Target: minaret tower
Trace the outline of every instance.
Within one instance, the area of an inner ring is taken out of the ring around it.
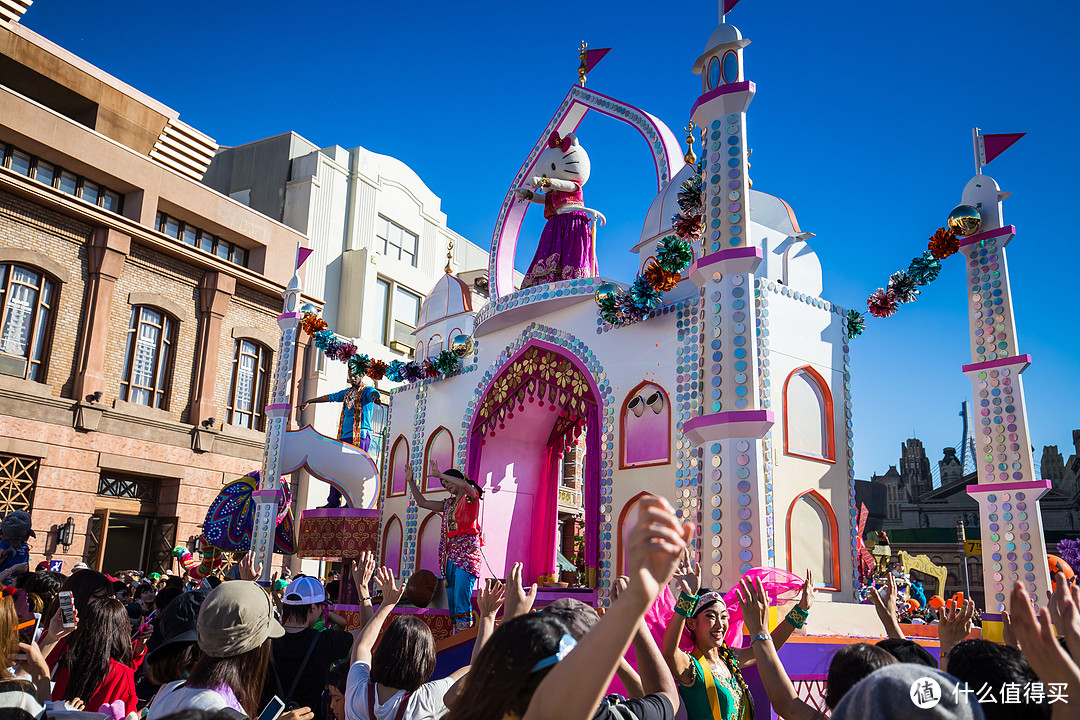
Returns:
[[[259,487],[253,492],[256,508],[253,524],[251,551],[257,556],[256,565],[262,562],[261,584],[269,585],[279,502],[282,492],[280,477],[280,460],[283,449],[291,406],[291,386],[298,326],[302,315],[299,309],[301,291],[298,262],[294,275],[283,294],[284,300],[283,313],[277,317],[281,333],[270,394],[265,410],[267,421],[266,438]]]
[[[980,173],[970,180],[963,191],[962,206],[953,211],[979,220],[962,241],[960,253],[965,259],[972,364],[963,366],[963,371],[973,382],[977,484],[968,487],[968,493],[979,502],[986,610],[992,613],[1008,609],[1011,586],[1016,580],[1025,583],[1035,603],[1044,604],[1050,583],[1039,500],[1052,485],[1035,475],[1021,375],[1031,362],[1031,355],[1019,354],[1006,259],[1006,248],[1017,229],[1003,223],[1002,200],[1008,197],[993,179]]]
[[[751,233],[750,220],[746,111],[755,93],[755,84],[745,79],[744,50],[749,43],[725,17],[738,0],[720,0],[720,24],[715,28],[693,69],[702,79],[702,93],[691,108],[691,119],[703,132],[705,206],[703,240],[690,276],[702,290],[701,404],[698,415],[683,423],[683,431],[702,451],[701,515],[698,519],[701,529],[700,560],[704,585],[729,589],[750,567],[774,565],[772,487],[764,440],[773,425],[773,412],[762,407],[755,326],[758,302],[755,296],[755,274],[764,254]]]

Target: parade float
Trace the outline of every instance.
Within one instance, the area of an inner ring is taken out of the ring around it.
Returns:
[[[314,308],[299,308],[299,277],[287,289],[262,476],[255,499],[253,545],[269,569],[283,475],[301,468],[340,487],[348,507],[307,510],[300,514],[298,552],[307,557],[347,559],[367,548],[403,578],[423,569],[439,574],[440,513],[420,509],[406,486],[409,467],[426,494],[438,499],[443,487],[427,473],[431,463],[459,469],[485,489],[481,577],[506,578],[513,563],[522,562],[525,582],[541,585],[538,605],[566,595],[603,607],[623,566],[624,544],[641,497],[660,494],[698,527],[694,543],[706,586],[731,589],[750,568],[812,569],[819,597],[808,624],[780,652],[803,697],[820,704],[827,658],[839,645],[882,634],[872,608],[864,602],[875,572],[862,536],[864,520],[855,504],[850,361],[851,341],[866,327],[864,317],[827,299],[817,258],[791,207],[779,197],[751,187],[748,172],[748,109],[756,91],[744,61],[748,40],[723,18],[735,3],[728,0],[692,71],[701,76],[702,95],[690,101],[687,150],[661,120],[629,103],[584,86],[591,55],[582,47],[579,83],[572,85],[510,182],[494,228],[488,272],[490,302],[474,311],[467,286],[447,268],[423,304],[414,360],[388,363],[356,354],[356,347],[319,321]],[[946,229],[901,277],[870,297],[871,315],[886,318],[936,276],[942,259],[957,252],[968,267],[972,359],[962,370],[972,379],[982,413],[980,483],[968,489],[980,501],[989,626],[1005,606],[1008,584],[1022,579],[1040,596],[1049,583],[1037,500],[1049,484],[1034,477],[1019,375],[1031,360],[1017,351],[1004,251],[1016,230],[1003,222],[999,187],[982,173],[986,140],[975,136],[983,157]],[[286,431],[293,356],[299,332],[308,332],[326,355],[374,378],[391,380],[387,443],[381,473],[366,452],[306,429]],[[657,191],[638,238],[604,236],[602,215],[583,206],[584,176],[551,159],[589,146],[574,134],[588,112],[636,129],[651,160]],[[539,249],[529,272],[535,284],[515,289],[512,274],[524,217],[533,204],[543,204],[548,224],[539,245],[580,241],[573,263],[553,264]],[[637,253],[639,273],[629,285],[605,278],[593,255],[596,241]],[[401,609],[423,615],[452,655],[468,637],[450,639],[445,603],[437,594],[430,607]],[[575,482],[568,482],[563,459],[576,458]],[[570,224],[565,209],[587,216]]]

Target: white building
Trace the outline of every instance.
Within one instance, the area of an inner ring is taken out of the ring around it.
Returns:
[[[423,298],[438,287],[455,287],[458,304],[470,305],[474,311],[486,303],[487,252],[449,228],[438,196],[403,162],[359,147],[347,150],[338,146],[320,148],[293,132],[219,151],[204,178],[208,185],[308,235],[313,252],[306,262],[305,292],[324,301],[322,317],[340,336],[352,338],[360,352],[385,361],[419,359],[438,352],[442,347],[417,347],[413,334],[425,315],[437,322],[448,310],[422,309]],[[304,379],[300,401],[347,388],[346,365],[328,360],[311,344],[297,371]],[[336,436],[342,406],[329,403],[310,406],[300,421],[329,436]],[[296,488],[296,511],[325,503],[329,485],[309,477]],[[462,276],[444,279],[450,253],[449,267]],[[385,413],[377,413],[376,425],[385,423]],[[378,384],[384,391],[394,384],[384,380]]]

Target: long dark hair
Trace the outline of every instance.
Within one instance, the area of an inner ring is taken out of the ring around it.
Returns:
[[[19,652],[19,637],[17,627],[19,621],[12,595],[1,595],[0,600],[0,659],[6,663],[5,667],[9,667],[15,663],[15,655]]]
[[[434,670],[436,660],[434,638],[428,626],[416,617],[409,615],[397,616],[390,624],[372,655],[370,679],[386,687],[413,692],[426,682]]]
[[[444,474],[463,480],[475,489],[478,495],[478,499],[483,499],[484,491],[477,483],[457,469],[452,468],[447,470],[446,470]]]
[[[266,677],[270,654],[271,641],[268,637],[260,646],[239,655],[228,657],[212,657],[204,654],[192,669],[187,680],[188,687],[215,689],[227,684],[232,690],[248,717],[257,717],[261,708],[259,704]]]
[[[80,615],[84,613],[87,603],[95,597],[102,598],[113,598],[115,594],[111,579],[101,573],[93,570],[86,569],[74,573],[63,582],[60,591],[72,591],[74,607]],[[46,627],[59,608],[58,598],[54,596],[42,617],[42,625]]]
[[[111,660],[131,665],[130,625],[127,612],[122,603],[114,598],[89,600],[80,612],[77,628],[73,631],[66,655],[61,662],[68,667],[69,675],[63,699],[90,698],[107,675]]]
[[[535,672],[531,669],[540,661],[557,654],[562,636],[568,632],[562,623],[547,613],[534,613],[515,618],[500,625],[480,652],[467,677],[466,687],[445,720],[500,720],[508,713],[523,717],[534,693],[552,666]]]
[[[170,645],[161,647],[154,652],[152,656],[148,656],[142,667],[145,675],[153,684],[160,686],[172,681],[184,679],[201,658],[203,654],[196,641],[185,643],[174,643]]]

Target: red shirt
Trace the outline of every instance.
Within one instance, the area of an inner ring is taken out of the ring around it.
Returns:
[[[115,660],[110,660],[107,674],[90,698],[83,698],[86,710],[95,713],[101,705],[110,703],[116,700],[123,700],[125,707],[125,713],[137,712],[137,704],[133,668]],[[68,666],[60,666],[55,672],[53,678],[55,683],[52,696],[53,700],[63,700],[69,677]]]

